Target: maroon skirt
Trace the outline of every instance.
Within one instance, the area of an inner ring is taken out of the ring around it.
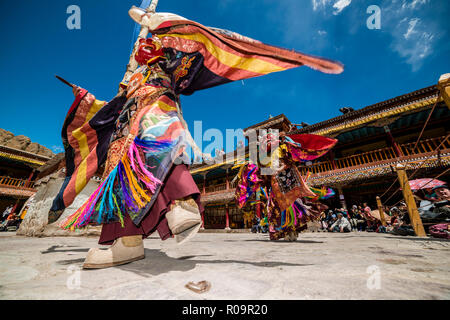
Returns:
[[[126,236],[142,235],[145,239],[157,230],[162,241],[172,237],[165,214],[166,214],[170,205],[173,201],[192,196],[198,205],[201,213],[204,210],[200,202],[200,192],[191,175],[187,166],[183,164],[174,166],[171,170],[151,210],[146,215],[139,226],[136,226],[127,214],[124,218],[124,227],[118,222],[107,224],[103,224],[99,244],[104,245],[111,245],[117,239]]]

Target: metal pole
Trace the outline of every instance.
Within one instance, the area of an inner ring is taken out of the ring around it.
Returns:
[[[423,226],[422,221],[417,208],[414,197],[411,190],[405,168],[403,165],[399,164],[397,166],[397,172],[400,184],[406,204],[407,204],[408,213],[410,217],[411,223],[417,236],[422,237],[427,237]]]

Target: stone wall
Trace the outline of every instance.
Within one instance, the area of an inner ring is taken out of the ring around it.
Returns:
[[[61,169],[60,171],[44,178],[38,181],[35,186],[37,190],[36,194],[26,202],[29,206],[27,213],[18,230],[17,235],[33,237],[71,236],[77,236],[100,235],[101,227],[88,227],[82,230],[74,232],[64,230],[59,227],[59,223],[72,214],[85,202],[98,186],[98,182],[92,179],[84,189],[77,197],[72,205],[68,207],[58,221],[49,225],[47,223],[49,210],[64,181],[64,175]]]

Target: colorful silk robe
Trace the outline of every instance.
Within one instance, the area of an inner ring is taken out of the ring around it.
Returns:
[[[107,152],[111,136],[113,132],[115,123],[126,100],[126,97],[122,96],[117,97],[107,104],[96,99],[93,95],[82,89],[75,99],[66,117],[62,131],[62,139],[65,150],[66,170],[66,178],[60,191],[54,200],[51,211],[62,211],[72,203],[79,192],[81,192],[88,182],[96,172],[98,168],[106,159]]]
[[[67,179],[54,203],[52,210],[64,209],[73,202],[75,196],[90,179],[106,156],[105,142],[108,146],[108,154],[102,183],[85,204],[61,225],[65,228],[80,228],[87,225],[123,221],[123,215],[128,214],[137,226],[150,210],[169,170],[186,146],[186,137],[187,129],[183,124],[179,101],[179,94],[189,95],[197,91],[233,81],[259,76],[304,65],[329,73],[342,73],[342,66],[338,63],[263,44],[257,41],[227,31],[205,27],[199,24],[174,15],[154,14],[152,18],[152,33],[160,39],[165,51],[165,59],[150,66],[142,66],[133,75],[127,84],[126,99],[122,96],[103,107],[92,117],[97,121],[108,118],[105,134],[101,137],[96,130],[91,131],[93,137],[88,149],[83,149],[74,141],[69,141],[66,151],[82,155],[79,162],[76,157],[67,156],[74,170],[67,170]],[[72,136],[78,128],[65,126],[62,135]],[[82,174],[83,180],[79,180],[82,161],[87,162],[89,170]],[[80,129],[84,126],[79,120]],[[111,127],[111,121],[116,125]]]

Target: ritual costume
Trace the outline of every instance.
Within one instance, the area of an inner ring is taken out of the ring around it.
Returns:
[[[306,182],[310,175],[302,177],[296,166],[302,162],[311,161],[322,156],[335,146],[337,140],[310,134],[286,134],[282,131],[280,135],[274,135],[270,133],[260,137],[258,163],[249,162],[243,165],[238,175],[238,182],[235,195],[237,206],[244,211],[255,212],[254,203],[263,208],[260,212],[263,216],[261,225],[268,225],[271,240],[284,239],[288,241],[295,241],[299,233],[307,228],[307,222],[318,220],[322,211],[328,208],[317,200],[331,198],[335,192],[330,188],[310,188]],[[263,168],[271,168],[270,175],[261,173]],[[271,150],[270,162],[263,157]]]
[[[206,27],[177,15],[166,13],[149,13],[134,7],[129,13],[137,23],[148,26],[153,37],[140,40],[140,45],[135,57],[140,66],[127,81],[121,83],[123,91],[109,103],[101,102],[85,90],[80,91],[65,120],[62,133],[66,154],[66,179],[49,213],[49,223],[57,220],[62,213],[74,200],[101,165],[105,166],[101,184],[80,209],[60,224],[63,228],[73,230],[90,225],[103,225],[99,244],[113,244],[109,251],[91,248],[84,267],[99,268],[120,264],[144,258],[142,240],[157,230],[162,240],[175,236],[181,242],[196,233],[201,225],[200,213],[203,209],[200,203],[200,193],[186,165],[186,148],[191,147],[196,153],[200,152],[193,141],[183,117],[180,105],[180,95],[191,95],[196,91],[239,80],[255,77],[304,65],[328,73],[340,73],[343,69],[342,65],[332,61],[266,45],[229,31]],[[135,250],[130,256],[114,253],[114,249],[121,252]]]

